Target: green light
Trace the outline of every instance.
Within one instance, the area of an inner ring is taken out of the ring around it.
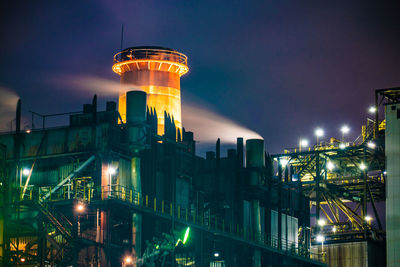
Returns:
[[[190,227],[187,227],[184,237],[183,241],[182,242],[184,245],[189,237]]]

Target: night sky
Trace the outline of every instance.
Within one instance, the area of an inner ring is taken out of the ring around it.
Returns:
[[[4,95],[6,90],[16,92],[23,102],[24,116],[29,119],[28,109],[45,114],[81,110],[84,103],[89,103],[95,92],[100,98],[100,109],[104,109],[104,102],[117,97],[103,94],[101,90],[85,91],[70,80],[87,77],[118,82],[120,77],[111,71],[113,55],[120,50],[121,24],[125,26],[124,47],[146,45],[153,45],[170,47],[188,55],[190,72],[181,79],[182,101],[200,104],[258,133],[265,138],[267,150],[273,153],[281,152],[284,148],[296,146],[300,136],[314,140],[313,129],[319,125],[325,129],[327,137],[340,137],[339,128],[345,123],[350,126],[352,139],[357,136],[366,120],[368,106],[374,102],[374,89],[400,86],[400,3],[381,1],[176,1],[127,1],[104,1],[7,1],[13,3],[1,6],[1,35],[0,86]],[[3,113],[1,123],[6,125],[10,119]],[[8,98],[2,96],[3,106],[7,105]]]

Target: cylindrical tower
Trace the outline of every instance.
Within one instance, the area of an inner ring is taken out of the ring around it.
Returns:
[[[164,112],[168,113],[173,118],[177,128],[182,128],[181,111],[180,77],[188,72],[187,57],[183,54],[168,48],[149,46],[143,47],[135,47],[127,48],[114,56],[114,64],[112,68],[114,72],[120,75],[122,85],[133,86],[128,90],[140,90],[147,93],[147,107],[156,109],[158,120],[158,135],[164,135]],[[119,95],[119,111],[122,119],[125,123],[126,117],[126,91]]]

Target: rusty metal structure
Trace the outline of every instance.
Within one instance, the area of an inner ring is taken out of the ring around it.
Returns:
[[[152,91],[155,87],[164,90],[163,85],[153,83],[153,75],[167,78],[156,81],[175,82],[175,91],[179,92],[179,77],[187,71],[186,57],[172,50],[145,47],[126,49],[116,56],[113,70],[121,75],[121,82],[143,86],[141,90],[128,90],[121,95],[118,110],[115,102],[107,102],[105,110],[99,111],[95,95],[91,104],[85,104],[82,111],[69,114],[69,125],[25,130],[20,129],[21,103],[17,106],[15,131],[0,134],[1,213],[0,222],[1,266],[229,266],[325,266],[320,255],[311,253],[309,197],[304,195],[301,186],[291,186],[273,174],[273,159],[265,152],[263,140],[247,140],[245,150],[243,138],[237,138],[237,148],[228,150],[227,157],[221,157],[220,140],[216,144],[216,150],[208,152],[205,158],[196,155],[196,144],[193,133],[180,126],[180,110],[157,104],[159,100],[166,103],[176,103],[165,100],[171,97]],[[145,81],[141,85],[135,81]]]

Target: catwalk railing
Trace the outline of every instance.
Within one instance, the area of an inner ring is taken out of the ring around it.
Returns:
[[[168,219],[174,219],[175,222],[187,225],[244,242],[260,247],[264,247],[284,255],[288,255],[316,261],[325,262],[324,254],[314,254],[309,251],[305,244],[297,244],[295,240],[288,240],[284,238],[279,239],[277,235],[256,232],[249,228],[243,227],[238,224],[234,224],[217,215],[213,214],[208,210],[198,210],[198,209],[162,200],[142,193],[134,189],[118,185],[96,187],[78,186],[69,184],[63,186],[60,190],[50,195],[46,201],[52,202],[72,199],[88,203],[95,201],[102,201],[113,200],[120,201],[131,206],[139,211],[148,213]],[[46,194],[52,190],[52,187],[32,187],[27,189],[24,199],[33,201],[42,199]]]

